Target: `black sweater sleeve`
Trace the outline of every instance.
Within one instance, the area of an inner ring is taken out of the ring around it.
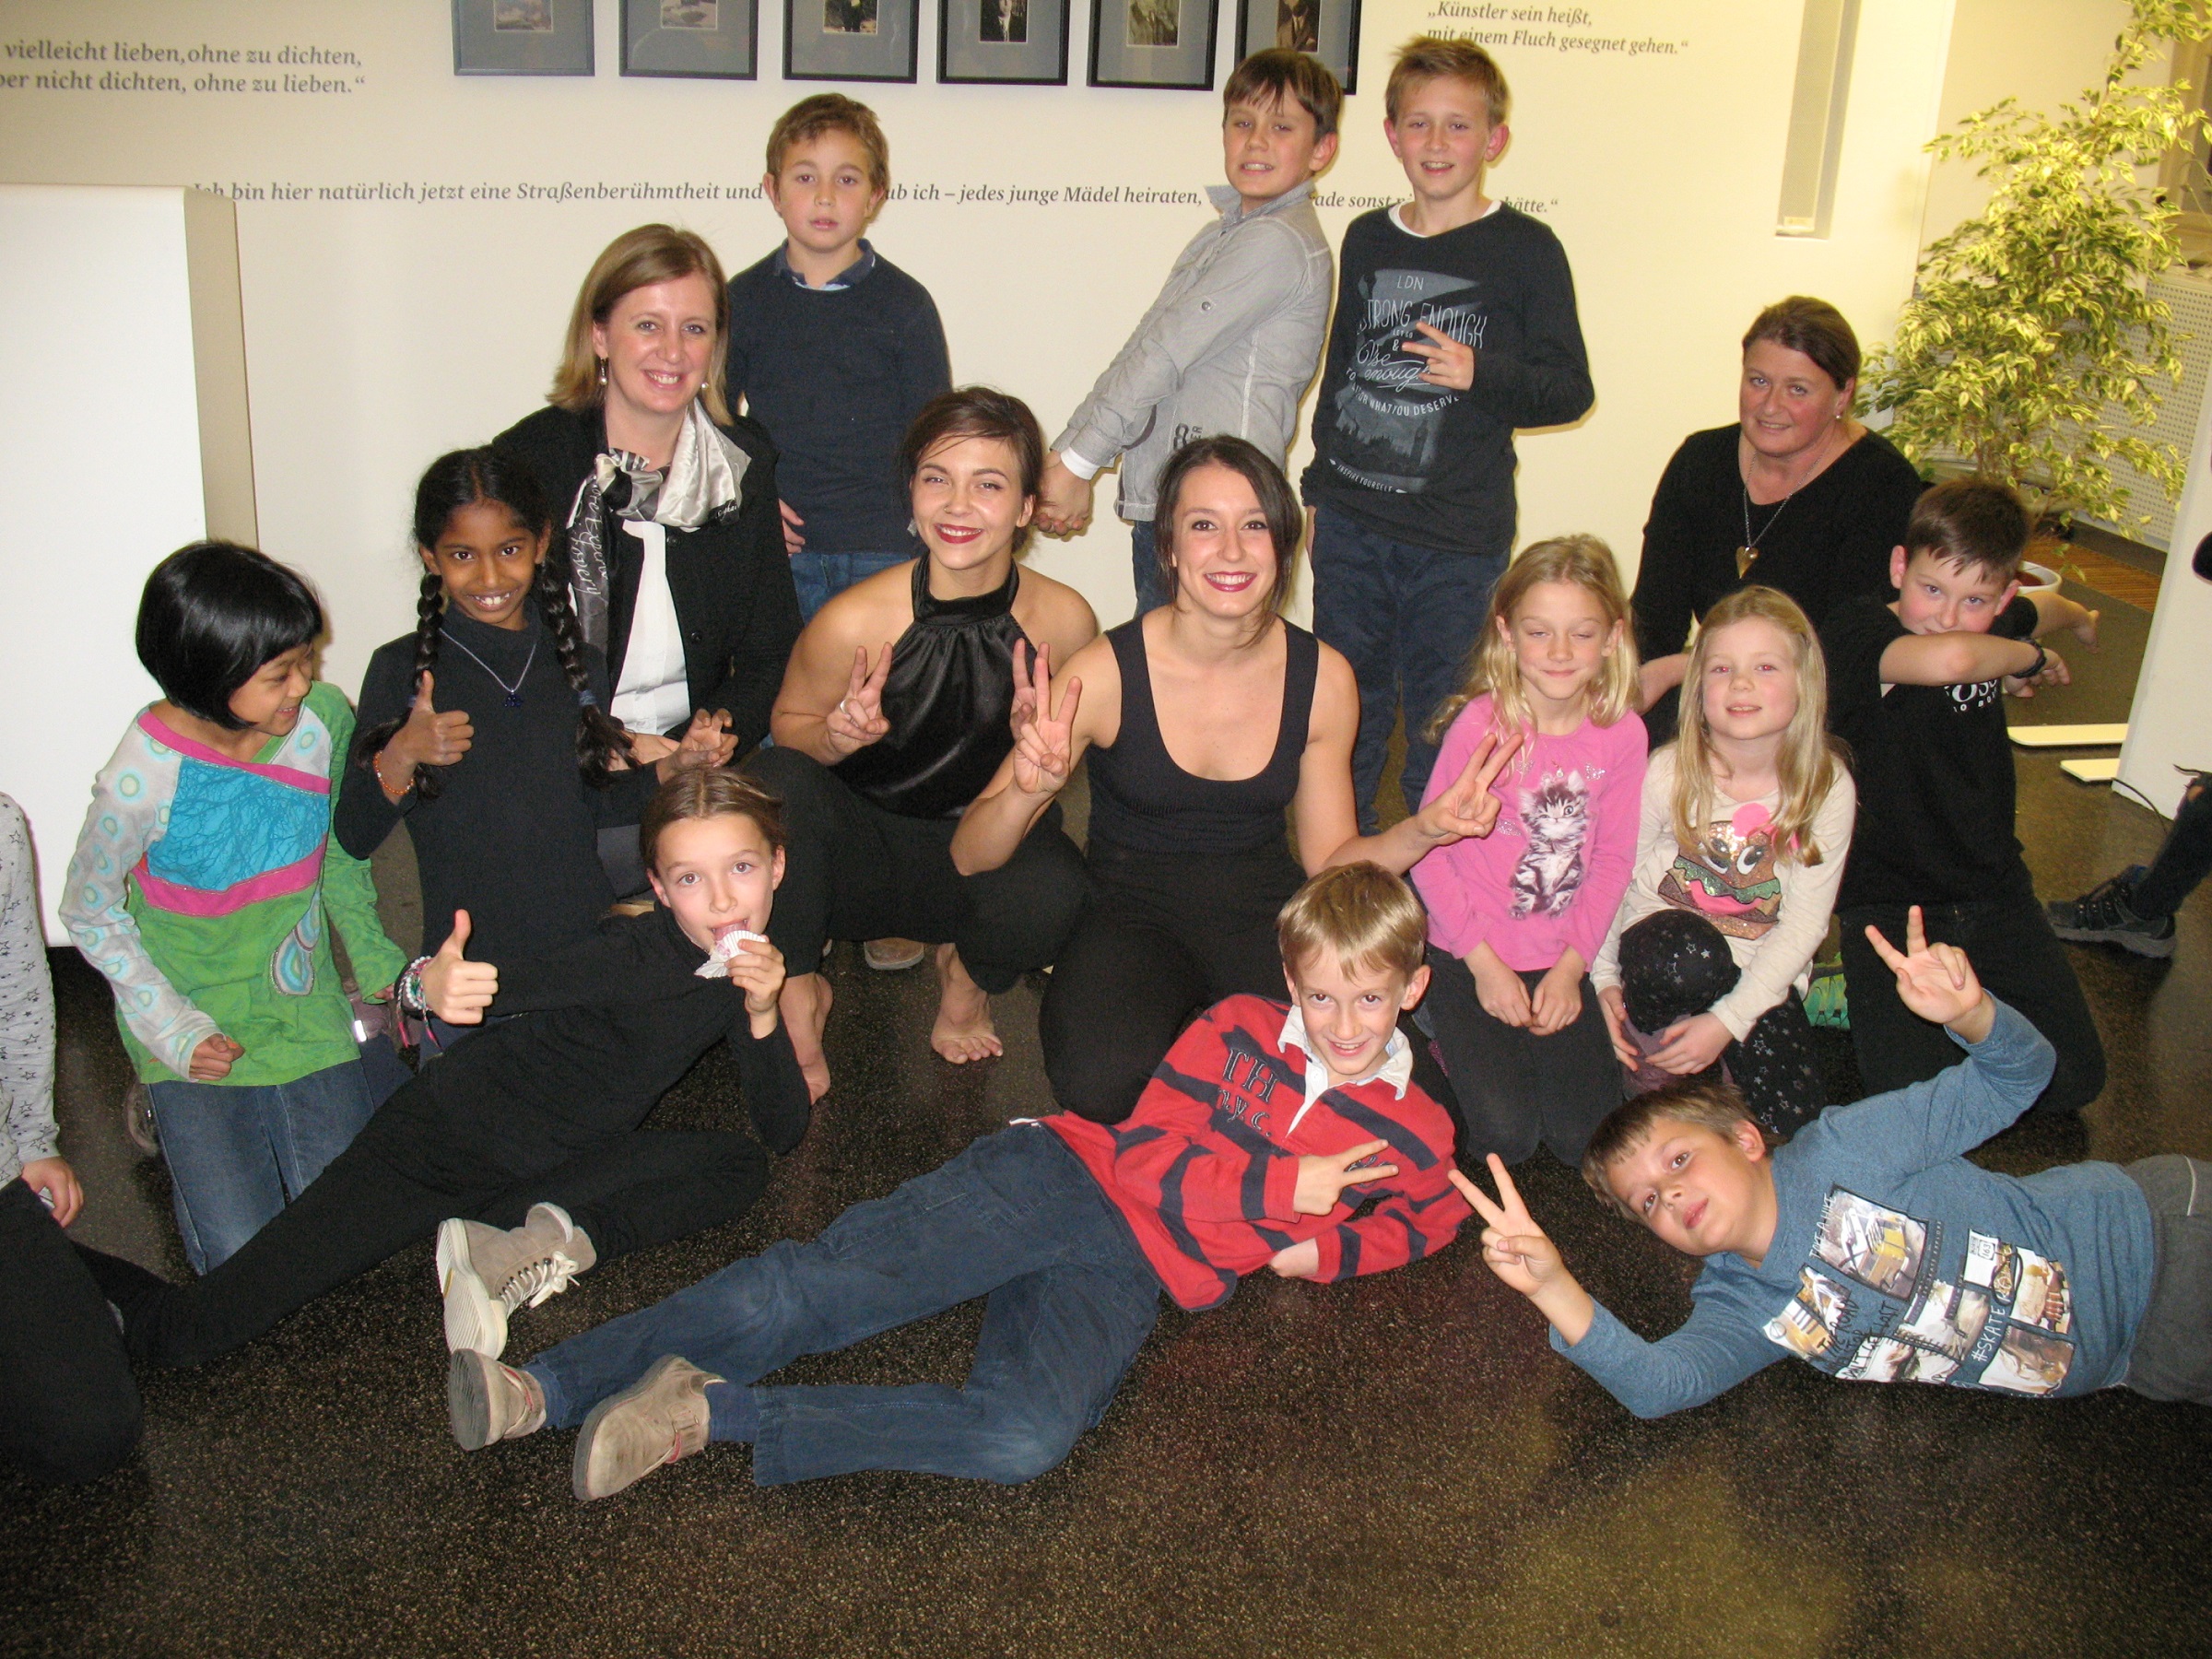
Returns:
[[[807,1088],[782,1022],[765,1038],[754,1038],[741,996],[728,1040],[738,1066],[744,1102],[762,1141],[776,1154],[787,1154],[800,1143],[810,1125],[811,1107]]]
[[[347,854],[365,860],[380,846],[413,799],[412,791],[397,804],[389,801],[374,776],[360,763],[369,758],[357,741],[354,753],[344,758],[342,771],[333,779],[336,794],[333,820],[334,833]],[[413,640],[411,635],[379,648],[367,668],[357,705],[357,732],[364,735],[376,725],[406,716],[411,702],[406,686],[407,664],[412,660]]]
[[[693,971],[706,959],[705,953],[684,937],[665,911],[657,910],[643,916],[616,916],[604,921],[594,935],[560,950],[539,957],[496,961],[500,985],[491,1011],[505,1016],[567,1007],[665,1001],[700,990],[702,982]]]
[[[1570,266],[1563,247],[1552,234],[1527,235],[1522,265],[1524,293],[1521,336],[1518,350],[1478,349],[1470,397],[1490,407],[1504,424],[1518,429],[1563,425],[1578,419],[1591,407],[1594,398]]]
[[[785,553],[772,453],[755,454],[747,471],[745,496],[735,528],[742,580],[751,586],[750,603],[743,606],[744,624],[729,643],[721,681],[700,705],[730,712],[740,755],[758,746],[768,731],[771,711],[801,627],[799,606]]]
[[[1632,606],[1639,653],[1646,661],[1684,651],[1691,621],[1698,608],[1693,571],[1698,547],[1685,494],[1689,447],[1686,444],[1672,456],[1656,488],[1644,532]]]

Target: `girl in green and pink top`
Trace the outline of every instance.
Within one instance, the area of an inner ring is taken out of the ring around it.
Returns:
[[[173,553],[148,578],[137,621],[137,653],[165,696],[136,717],[99,779],[59,906],[75,944],[112,985],[125,1049],[148,1089],[173,1182],[176,1215],[191,1266],[205,1274],[245,1242],[345,1147],[405,1070],[374,1087],[365,1074],[328,935],[335,921],[359,984],[382,995],[406,965],[379,924],[369,868],[330,840],[333,798],[355,723],[342,693],[312,678],[312,651],[325,626],[318,600],[297,574],[249,548],[209,541]]]

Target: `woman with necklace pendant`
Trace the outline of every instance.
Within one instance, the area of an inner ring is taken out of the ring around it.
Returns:
[[[1642,670],[1641,700],[1653,747],[1671,740],[1691,626],[1718,599],[1753,582],[1784,592],[1818,628],[1831,603],[1853,594],[1889,597],[1888,559],[1925,484],[1888,441],[1851,418],[1861,359],[1856,336],[1841,313],[1823,300],[1794,295],[1765,309],[1744,337],[1737,422],[1689,435],[1670,460],[1653,500],[1632,603]]]
[[[417,629],[374,653],[359,696],[361,729],[334,821],[340,845],[364,860],[404,818],[418,866],[427,927],[418,952],[436,952],[459,909],[472,914],[476,949],[501,958],[543,957],[583,938],[618,896],[596,852],[600,831],[637,825],[657,782],[684,765],[712,763],[722,750],[723,733],[702,717],[684,747],[628,735],[605,712],[609,698],[604,656],[582,640],[562,570],[548,559],[551,515],[533,472],[523,463],[492,448],[455,452],[432,463],[418,488],[413,531],[423,570]]]
[[[653,738],[646,752],[680,741],[700,711],[724,731],[724,761],[759,744],[801,621],[782,535],[772,447],[762,428],[730,410],[722,388],[728,332],[727,293],[719,259],[698,235],[654,223],[624,233],[600,253],[579,293],[549,404],[492,441],[535,472],[557,524],[551,551],[566,571],[582,641],[604,653],[614,692],[606,710],[624,730]],[[626,893],[645,886],[629,836],[601,843]]]

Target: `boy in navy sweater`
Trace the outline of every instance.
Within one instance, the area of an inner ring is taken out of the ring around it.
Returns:
[[[1493,1156],[1498,1203],[1453,1172],[1485,1220],[1483,1257],[1501,1280],[1533,1300],[1553,1324],[1552,1345],[1641,1418],[1701,1405],[1772,1362],[1794,1356],[1842,1381],[1927,1382],[2029,1395],[2073,1396],[2120,1383],[2157,1400],[2212,1400],[2212,1167],[2181,1156],[2061,1166],[2021,1180],[1980,1169],[1962,1156],[2029,1109],[2053,1071],[2053,1048],[2022,1016],[1986,994],[1963,952],[1926,939],[1915,907],[1901,954],[1873,928],[1868,935],[1907,1008],[1947,1031],[1967,1057],[1935,1079],[1829,1112],[1781,1150],[1771,1152],[1734,1088],[1687,1079],[1618,1107],[1591,1139],[1582,1171],[1603,1202],[1704,1263],[1687,1323],[1654,1344],[1634,1335],[1577,1284]]]
[[[464,1448],[581,1423],[572,1472],[579,1498],[605,1497],[716,1439],[752,1441],[755,1480],[763,1486],[877,1467],[1023,1483],[1056,1466],[1103,1413],[1154,1323],[1161,1290],[1192,1312],[1224,1302],[1241,1276],[1265,1265],[1283,1277],[1332,1282],[1418,1260],[1450,1241],[1468,1211],[1449,1184],[1452,1127],[1442,1109],[1410,1083],[1411,1050],[1394,1021],[1426,989],[1425,916],[1407,886],[1372,865],[1359,864],[1317,876],[1284,909],[1277,931],[1294,1007],[1243,995],[1218,1004],[1178,1039],[1126,1122],[1109,1127],[1067,1113],[1012,1124],[883,1199],[851,1207],[811,1243],[782,1242],[660,1302],[557,1346],[520,1371],[467,1349],[454,1355],[448,1382],[452,1429]],[[966,1387],[759,1387],[757,1382],[803,1354],[834,1350],[981,1296],[989,1303]]]
[[[1406,733],[1402,785],[1408,814],[1417,811],[1438,749],[1421,731],[1455,685],[1515,535],[1514,429],[1568,424],[1583,416],[1594,399],[1568,261],[1557,238],[1543,223],[1483,194],[1484,174],[1508,144],[1509,89],[1494,59],[1473,43],[1423,36],[1402,47],[1386,88],[1386,135],[1413,188],[1409,203],[1360,215],[1345,232],[1337,300],[1313,422],[1315,457],[1300,482],[1312,522],[1313,632],[1346,655],[1359,682],[1361,710],[1352,771],[1360,830],[1371,835],[1379,823],[1375,800],[1393,726],[1402,707]]]
[[[777,446],[786,542],[803,615],[808,620],[831,595],[869,574],[920,555],[896,458],[900,442],[922,406],[951,387],[947,350],[936,308],[923,285],[879,255],[863,236],[890,188],[887,141],[872,111],[841,94],[820,94],[803,100],[780,117],[769,138],[763,190],[789,232],[784,245],[730,281],[726,385],[730,397],[743,396]]]

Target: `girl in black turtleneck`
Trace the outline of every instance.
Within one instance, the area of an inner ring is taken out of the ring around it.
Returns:
[[[473,916],[475,948],[493,957],[543,957],[585,937],[618,896],[598,855],[600,830],[636,824],[657,782],[685,764],[712,760],[717,735],[700,727],[696,743],[627,735],[608,718],[605,658],[580,637],[563,569],[547,558],[551,516],[528,465],[494,449],[449,453],[431,465],[417,489],[414,531],[423,568],[417,629],[377,649],[359,696],[360,733],[334,819],[340,844],[365,859],[404,817],[419,867],[427,935],[418,949],[434,953],[457,909]]]

